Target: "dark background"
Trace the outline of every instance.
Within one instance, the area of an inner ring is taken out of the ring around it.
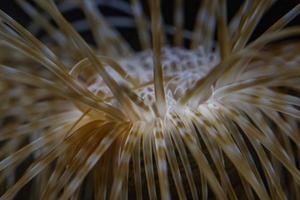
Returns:
[[[278,19],[300,2],[299,0],[278,0],[264,16],[258,25],[252,37],[252,38],[256,38],[258,36]],[[14,2],[14,0],[0,0],[0,8],[19,22],[26,27],[29,23],[30,19]],[[184,0],[185,22],[185,26],[188,30],[192,30],[193,25],[196,14],[200,4],[201,0]],[[164,19],[166,24],[172,24],[173,18],[173,9],[174,5],[173,0],[162,0],[162,11]],[[136,31],[131,28],[117,28],[121,33],[130,43],[134,49],[139,49],[139,44],[137,40],[137,36]],[[238,9],[240,5],[245,1],[242,0],[227,0],[228,18],[230,19]],[[114,9],[110,7],[104,6],[99,6],[99,8],[104,15],[109,16],[114,15],[123,16],[123,15],[128,17],[128,14],[120,12],[120,10]],[[79,19],[83,19],[84,15],[80,9],[76,9],[70,12],[64,13],[65,17],[70,21],[75,21]],[[94,43],[91,33],[86,31],[86,32],[81,33],[88,42],[92,44]],[[147,0],[141,0],[142,4],[143,3],[145,15],[149,16],[149,12]],[[288,26],[300,25],[300,18],[299,16],[291,22]],[[127,2],[130,0],[109,0],[117,3],[121,1],[123,2]],[[41,38],[46,33],[40,32],[36,35]],[[106,0],[95,0],[98,1],[108,1]]]

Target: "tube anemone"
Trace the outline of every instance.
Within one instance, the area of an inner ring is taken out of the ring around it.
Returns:
[[[46,0],[15,0],[32,19],[28,30],[0,10],[0,169],[0,199],[5,200],[17,198],[26,199],[196,199],[300,199],[299,147],[300,142],[299,123],[300,43],[281,40],[300,35],[300,26],[286,27],[300,12],[299,3],[258,37],[250,39],[264,14],[276,2],[272,0],[246,0],[232,18],[228,21],[226,0],[202,0],[197,12],[193,31],[187,31],[184,24],[184,0],[174,0],[173,25],[164,25],[160,0],[148,0],[149,16],[143,12],[144,4],[139,0],[124,1],[68,0],[60,1]],[[135,51],[113,26],[136,27],[141,50]],[[69,23],[62,13],[78,8],[85,16],[85,20],[76,24]],[[112,16],[108,22],[98,8],[98,3],[121,11],[125,17]],[[85,41],[78,31],[88,28],[94,37],[94,45]],[[33,35],[41,28],[49,38],[42,42]]]

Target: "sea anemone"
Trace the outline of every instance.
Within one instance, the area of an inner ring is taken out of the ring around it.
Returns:
[[[184,0],[177,0],[168,6],[173,13],[173,25],[165,25],[160,0],[150,0],[146,3],[138,0],[125,1],[67,0],[58,1],[48,0],[15,0],[33,20],[27,27],[29,31],[2,11],[0,15],[0,199],[145,199],[260,199],[300,199],[300,134],[299,129],[300,107],[300,44],[290,38],[300,36],[300,26],[286,26],[300,13],[300,3],[258,36],[253,37],[254,31],[267,10],[274,4],[274,0],[246,0],[229,21],[226,0],[203,0],[200,4],[192,31],[186,30],[184,19]],[[135,28],[138,36],[140,49],[131,46],[114,27],[118,25]],[[75,8],[86,16],[84,20],[72,27],[63,14]],[[124,15],[111,17],[108,23],[104,14],[98,8],[98,3],[121,10]],[[89,42],[78,31],[88,26],[94,38],[93,42]],[[41,28],[45,31],[43,35],[34,34]]]

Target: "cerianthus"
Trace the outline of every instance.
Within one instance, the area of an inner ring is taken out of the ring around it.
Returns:
[[[256,38],[253,33],[266,12],[277,0],[245,0],[229,21],[227,0],[202,0],[195,16],[193,30],[185,30],[185,0],[175,0],[169,5],[173,15],[173,25],[165,25],[160,0],[150,0],[146,2],[138,0],[123,1],[87,0],[16,0],[17,4],[32,18],[31,24],[25,28],[1,10],[0,13],[0,200],[23,199],[167,199],[300,199],[300,134],[299,129],[300,107],[300,43],[283,40],[300,35],[300,26],[286,26],[300,13],[300,4],[296,5]],[[135,28],[141,49],[137,52],[115,27],[119,25]],[[73,9],[80,10],[85,17],[81,23],[71,24],[63,14]],[[125,12],[123,17],[115,16],[108,19],[99,9],[99,4]],[[93,34],[94,44],[87,42],[78,31],[87,28]],[[41,41],[34,32],[39,29],[45,32],[48,38]]]

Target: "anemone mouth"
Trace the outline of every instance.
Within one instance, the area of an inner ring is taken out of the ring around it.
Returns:
[[[158,0],[149,1],[149,21],[143,10],[142,1],[99,1],[93,0],[71,1],[17,0],[18,5],[32,17],[31,32],[42,28],[51,39],[43,43],[4,12],[0,10],[0,50],[5,52],[0,58],[0,178],[0,200],[23,198],[24,191],[30,190],[32,199],[158,199],[243,199],[300,199],[299,146],[300,142],[299,127],[300,106],[299,89],[299,43],[286,42],[276,45],[276,41],[300,34],[300,27],[286,27],[300,12],[300,4],[296,5],[258,37],[250,40],[265,12],[273,5],[275,1],[245,1],[229,21],[227,11],[227,1],[202,1],[197,10],[193,31],[184,30],[184,6],[187,1],[179,0],[174,1],[173,26],[165,26],[161,9],[162,2]],[[134,23],[141,49],[137,53],[112,26],[131,27]],[[62,13],[75,9],[82,11],[86,21],[70,24]],[[104,11],[98,8],[98,3],[123,12],[122,18],[103,16]],[[87,43],[76,29],[84,30],[87,26],[94,37],[95,47]]]

